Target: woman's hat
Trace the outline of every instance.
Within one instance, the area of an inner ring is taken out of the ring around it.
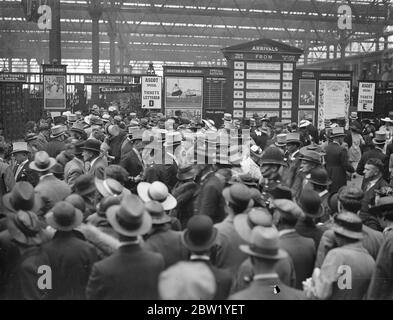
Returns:
[[[272,227],[272,216],[270,212],[269,212],[267,208],[253,208],[245,213],[237,214],[234,219],[234,227],[237,232],[244,241],[250,242],[251,240],[250,236],[252,231],[255,226]]]
[[[288,253],[280,248],[280,244],[279,233],[276,228],[270,227],[265,227],[257,226],[253,228],[250,237],[250,245],[240,245],[240,250],[249,255],[259,258],[271,260],[279,260],[288,257]]]
[[[203,123],[204,121],[205,127],[209,130],[210,130],[214,132],[217,132],[217,127],[216,129],[214,121],[209,119],[210,120],[206,120],[202,119]]]
[[[89,174],[85,174],[80,176],[75,180],[73,188],[73,192],[78,194],[82,196],[82,197],[96,191],[96,187],[94,179],[94,176],[93,176]]]
[[[351,239],[355,239],[360,240],[363,238],[362,227],[362,222],[360,218],[356,214],[349,212],[342,212],[335,216],[334,221],[332,228],[333,231],[338,234]]]
[[[93,139],[89,139],[85,141],[84,146],[81,147],[81,149],[96,152],[100,152],[101,142],[99,140]]]
[[[187,228],[182,234],[181,240],[185,247],[192,252],[201,252],[208,251],[215,243],[217,235],[217,230],[213,225],[213,221],[209,216],[205,215],[195,215],[190,218],[187,224]]]
[[[67,129],[68,128],[64,125],[56,125],[52,127],[51,130],[50,138],[53,138],[51,139],[64,135],[66,133]]]
[[[163,207],[165,211],[175,208],[177,204],[177,200],[170,194],[168,189],[166,185],[160,181],[156,181],[151,184],[147,182],[140,182],[137,187],[137,192],[141,199],[145,202],[154,200],[160,202]]]
[[[57,163],[55,159],[51,157],[49,157],[48,153],[44,151],[39,151],[35,153],[34,161],[29,164],[29,168],[35,171],[41,172],[48,171]]]
[[[150,201],[145,203],[145,206],[146,210],[150,215],[152,219],[152,224],[155,225],[165,224],[171,222],[171,217],[165,213],[163,206],[157,201]]]
[[[33,246],[41,244],[43,240],[43,231],[40,224],[39,220],[36,214],[31,211],[27,211],[19,210],[13,215],[8,217],[7,222],[7,226],[9,233],[13,239],[19,243],[30,246]]]
[[[382,131],[378,131],[376,132],[375,133],[375,138],[372,140],[374,144],[378,145],[381,144],[385,144],[386,142],[386,132]]]
[[[28,153],[30,152],[28,148],[27,142],[14,142],[13,145],[13,149],[11,153],[14,154],[19,152],[23,152]]]
[[[52,227],[57,230],[62,231],[71,231],[77,227],[81,224],[83,220],[83,216],[82,212],[74,207],[71,203],[65,201],[61,201],[56,203],[52,209],[46,215],[46,222]]]
[[[141,236],[149,232],[151,228],[152,224],[152,218],[147,212],[144,204],[140,198],[133,194],[124,196],[120,204],[111,206],[107,210],[106,215],[108,221],[116,232],[124,236],[130,237],[134,237]]]
[[[15,212],[20,210],[25,211],[30,211],[37,212],[41,207],[42,203],[41,199],[37,193],[35,193],[34,188],[29,182],[24,181],[20,181],[16,183],[11,191],[3,196],[3,203],[6,209]]]

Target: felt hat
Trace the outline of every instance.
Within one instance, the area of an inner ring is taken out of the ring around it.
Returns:
[[[237,232],[244,241],[250,242],[251,238],[250,237],[252,230],[255,226],[270,227],[273,225],[272,220],[272,216],[267,208],[252,208],[247,212],[236,215],[234,219],[234,227]]]
[[[286,144],[295,143],[299,145],[301,144],[300,138],[300,134],[296,132],[292,133],[288,133],[286,137]]]
[[[304,214],[309,217],[316,218],[320,217],[324,215],[324,213],[323,209],[321,205],[321,199],[318,193],[312,190],[304,190],[301,194],[298,201],[299,206],[303,211]]]
[[[386,197],[381,197],[376,205],[370,208],[369,208],[368,212],[373,215],[380,214],[378,213],[382,213],[385,211],[393,211],[393,196],[384,196]]]
[[[325,168],[321,167],[319,167],[312,169],[310,173],[310,177],[308,180],[309,182],[314,184],[323,186],[327,186],[331,184],[331,180],[329,179],[328,174]]]
[[[86,208],[86,204],[84,200],[81,195],[73,193],[67,197],[66,197],[64,201],[71,203],[75,208],[79,209],[82,213],[85,212]]]
[[[39,137],[34,133],[28,133],[25,138],[25,142],[28,142],[36,140]]]
[[[273,199],[283,199],[292,200],[292,192],[290,188],[279,184],[279,185],[276,186],[269,191],[270,195]]]
[[[321,154],[315,151],[306,149],[300,153],[299,159],[313,163],[317,164],[321,164]]]
[[[99,140],[93,139],[87,139],[84,144],[81,148],[81,149],[96,152],[100,152],[101,142]]]
[[[11,191],[3,196],[3,203],[4,207],[10,211],[15,212],[20,210],[25,211],[30,211],[37,212],[41,208],[42,202],[40,196],[34,191],[34,187],[28,182],[24,181],[20,181],[16,183]]]
[[[171,222],[171,217],[165,213],[164,209],[160,202],[156,201],[149,201],[145,203],[145,205],[146,211],[149,213],[152,219],[152,224],[154,225],[158,225],[165,224]]]
[[[193,165],[189,165],[189,166],[182,168],[178,168],[178,171],[176,177],[179,181],[184,181],[194,179],[196,175],[196,171],[194,166]]]
[[[29,164],[30,169],[40,172],[48,171],[49,170],[57,163],[55,159],[51,157],[49,157],[48,153],[44,151],[39,151],[35,153],[34,161]]]
[[[96,191],[97,190],[95,185],[94,176],[88,174],[84,174],[75,179],[75,180],[73,188],[74,193],[76,193],[82,196],[82,197]]]
[[[268,164],[272,164],[285,165],[284,156],[284,152],[283,154],[282,150],[277,147],[273,146],[269,146],[264,152],[260,160],[262,165]]]
[[[195,215],[190,218],[187,224],[187,228],[182,234],[181,239],[184,246],[192,252],[201,252],[209,250],[215,243],[217,235],[217,229],[214,227],[212,219],[206,215]]]
[[[177,204],[177,200],[170,194],[167,186],[163,183],[159,181],[156,181],[151,184],[147,182],[140,182],[137,187],[137,192],[141,199],[145,202],[154,200],[160,202],[163,207],[165,211],[175,208]]]
[[[111,206],[107,210],[106,215],[108,221],[116,232],[124,236],[133,237],[144,235],[150,231],[152,224],[152,220],[151,216],[147,212],[145,206],[142,200],[137,196],[133,194],[128,195],[124,196],[120,204]]]
[[[19,210],[13,215],[8,217],[7,222],[7,228],[10,235],[12,239],[21,244],[29,246],[33,246],[41,244],[43,240],[43,231],[41,225],[37,216],[33,211],[29,211]]]
[[[276,228],[270,227],[266,227],[256,226],[252,231],[250,237],[250,245],[240,245],[240,250],[249,255],[258,258],[266,259],[271,260],[279,260],[288,257],[288,253],[280,248],[280,242],[279,233]]]
[[[345,136],[344,128],[342,127],[332,127],[330,134],[330,137],[333,138],[337,137],[341,137]]]
[[[222,194],[225,200],[229,203],[230,203],[241,206],[247,206],[251,204],[253,204],[253,202],[250,191],[248,187],[241,183],[235,183],[230,186],[225,188],[222,192]]]
[[[57,230],[62,231],[71,231],[77,227],[82,223],[83,219],[83,214],[80,210],[75,208],[71,203],[65,201],[61,201],[56,203],[52,209],[46,215],[46,222],[52,227]]]
[[[272,202],[273,207],[279,210],[281,214],[282,214],[293,219],[297,219],[302,217],[305,215],[304,214],[301,208],[293,201],[286,199],[274,199]]]
[[[85,132],[83,123],[79,121],[76,122],[75,121],[70,129],[70,131],[76,132],[82,134],[86,133]]]
[[[362,221],[356,214],[349,212],[343,212],[335,215],[334,222],[332,228],[333,231],[338,234],[351,239],[356,239],[360,240],[363,239],[362,225]]]

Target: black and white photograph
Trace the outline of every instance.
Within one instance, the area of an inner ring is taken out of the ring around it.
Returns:
[[[299,108],[315,108],[316,104],[316,81],[314,80],[306,80],[303,79],[299,80]]]

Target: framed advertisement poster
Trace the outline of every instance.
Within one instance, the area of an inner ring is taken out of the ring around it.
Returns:
[[[62,110],[66,108],[66,79],[65,75],[44,75],[44,109],[58,109]]]
[[[375,83],[371,82],[360,82],[359,80],[358,102],[357,111],[364,112],[373,112],[374,110],[375,94]]]
[[[302,79],[300,80],[299,81],[299,109],[305,109],[307,108],[314,109],[316,105],[316,80],[306,80]]]
[[[298,113],[298,124],[302,120],[312,119],[312,123],[315,123],[315,110],[299,110]]]

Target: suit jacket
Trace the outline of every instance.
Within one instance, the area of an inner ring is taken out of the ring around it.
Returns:
[[[38,173],[33,170],[29,168],[30,161],[29,161],[24,164],[22,169],[19,172],[15,179],[16,182],[23,181],[29,182],[31,185],[35,187],[38,183],[39,179]],[[15,166],[14,171],[15,169],[15,174],[18,167],[19,166]]]
[[[85,299],[85,291],[90,272],[93,265],[98,259],[97,249],[94,246],[76,236],[74,232],[67,232],[57,231],[52,240],[42,246],[42,253],[46,260],[52,271],[52,289],[47,291],[47,299]]]
[[[121,147],[123,142],[127,135],[125,131],[121,130],[118,136],[112,137],[110,139],[108,144],[110,149],[109,150],[109,154],[115,158],[113,162],[113,164],[118,164],[120,160],[121,156]]]
[[[64,149],[65,151],[65,143],[62,141],[54,140],[50,140],[46,146],[46,151],[49,155],[51,157],[56,158],[58,154],[60,154]]]
[[[126,169],[129,175],[129,176],[133,177],[137,176],[143,172],[143,168],[144,168],[142,163],[136,152],[139,152],[134,149],[130,148],[128,152],[122,155],[120,159],[120,165]]]
[[[389,158],[379,149],[375,148],[363,153],[363,154],[360,160],[357,168],[356,171],[359,175],[363,175],[364,168],[367,161],[372,158],[376,158],[381,160],[384,165],[383,179],[387,180],[389,179]]]
[[[72,188],[76,179],[85,173],[85,169],[83,161],[75,157],[71,161],[67,162],[64,168],[64,181]]]
[[[169,224],[160,227],[155,225],[155,229],[145,240],[144,248],[161,254],[164,260],[165,264],[165,269],[176,263],[180,261],[184,261],[188,260],[188,251],[183,245],[181,241],[181,232],[171,230]]]
[[[361,202],[362,204],[361,211],[365,213],[367,213],[369,208],[368,206],[373,198],[375,197],[375,190],[379,190],[381,187],[388,186],[388,183],[381,177],[371,188],[367,190],[367,188],[369,180],[363,179],[362,185],[361,188],[364,193],[364,196]]]
[[[314,240],[315,248],[315,250],[317,250],[319,245],[320,240],[323,234],[327,229],[326,227],[322,226],[316,226],[314,222],[312,220],[306,219],[299,219],[295,227],[296,231],[302,236],[308,238],[310,238]]]
[[[158,279],[159,275],[164,269],[164,259],[160,254],[143,249],[139,244],[128,244],[120,247],[115,253],[99,262],[94,264],[86,290],[87,298],[94,300],[154,300],[158,299]]]
[[[243,244],[247,244],[246,240],[243,240],[234,228],[233,219],[227,216],[222,222],[215,225],[218,231],[216,242],[216,248],[217,250],[214,259],[212,259],[215,266],[221,269],[229,270],[232,274],[236,273],[240,265],[247,259],[247,255],[240,250],[239,246]]]
[[[214,223],[218,223],[224,220],[226,215],[225,208],[225,201],[222,195],[222,191],[224,186],[220,180],[213,174],[204,181],[204,182],[199,190],[199,194],[197,200],[197,209],[199,214],[203,214],[207,215],[211,217]]]
[[[153,181],[158,181],[162,182],[169,187],[170,181],[167,170],[166,165],[162,164],[153,164],[145,169],[144,174],[144,181],[151,183],[155,182]]]
[[[301,236],[294,230],[292,231],[286,232],[283,230],[279,232],[282,233],[280,240],[281,247],[286,251],[292,259],[294,265],[296,276],[296,289],[302,289],[303,287],[302,282],[311,277],[314,267],[316,253],[314,241],[312,239]]]
[[[99,156],[93,163],[93,164],[90,168],[87,173],[92,175],[102,180],[104,179],[105,173],[104,175],[105,169],[108,165],[107,159],[102,156]]]
[[[42,201],[41,214],[45,214],[50,209],[58,202],[63,200],[71,194],[71,189],[69,185],[63,181],[56,178],[53,174],[51,174],[44,176],[40,177],[40,181],[35,188],[35,192],[38,194]]]
[[[253,280],[249,287],[245,289],[230,296],[228,300],[305,300],[306,298],[303,292],[299,290],[289,287],[280,281],[279,277],[266,279]],[[274,293],[274,286],[278,286],[281,291],[277,294]]]
[[[353,173],[355,170],[351,165],[348,160],[348,154],[347,150],[336,143],[329,143],[325,150],[326,154],[325,156],[326,168],[329,177],[332,182],[328,190],[332,193],[337,192],[341,187],[346,185],[347,181],[347,172]]]

